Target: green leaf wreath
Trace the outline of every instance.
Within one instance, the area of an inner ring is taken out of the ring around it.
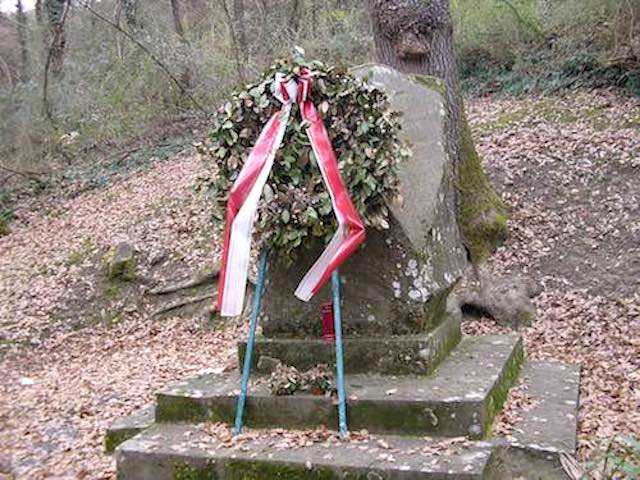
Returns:
[[[388,228],[388,209],[385,201],[398,195],[397,164],[410,153],[399,137],[398,113],[391,112],[386,94],[349,74],[345,69],[326,66],[320,62],[302,63],[290,60],[280,60],[263,74],[261,81],[236,92],[216,113],[212,129],[204,142],[198,143],[197,147],[212,167],[212,176],[199,179],[198,189],[217,202],[216,216],[219,222],[223,220],[228,193],[261,130],[269,118],[281,105],[274,97],[271,89],[277,72],[295,76],[303,65],[315,73],[311,99],[322,116],[338,160],[342,178],[357,209],[368,227],[380,229]],[[337,226],[330,198],[314,156],[297,105],[294,105],[283,142],[276,155],[274,165],[258,207],[257,232],[268,247],[291,257],[295,250],[313,237],[329,240]]]

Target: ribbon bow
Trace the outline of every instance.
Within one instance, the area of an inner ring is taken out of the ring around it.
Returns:
[[[323,178],[330,195],[334,212],[338,222],[338,229],[321,255],[301,281],[294,294],[303,301],[308,301],[326,282],[334,271],[355,251],[365,238],[364,226],[348,194],[340,175],[335,154],[323,122],[310,98],[312,79],[311,72],[305,67],[297,77],[289,78],[277,73],[272,93],[282,104],[282,108],[271,116],[257,140],[230,191],[227,208],[222,265],[220,276],[217,308],[223,316],[239,315],[242,311],[248,272],[252,230],[259,199],[272,167],[275,155],[283,139],[293,102],[299,103],[302,120],[310,124],[306,131]]]

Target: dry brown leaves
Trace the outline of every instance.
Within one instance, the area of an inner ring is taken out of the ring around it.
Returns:
[[[193,197],[191,187],[202,166],[189,155],[159,164],[157,168],[69,200],[44,202],[39,209],[20,211],[11,235],[0,239],[0,321],[3,349],[0,388],[0,474],[9,473],[18,478],[114,478],[114,461],[102,453],[103,433],[112,420],[150,402],[154,390],[170,382],[213,367],[226,367],[235,361],[235,341],[241,333],[234,326],[218,331],[201,330],[195,321],[175,320],[151,321],[145,311],[137,312],[113,327],[96,326],[77,331],[55,317],[56,309],[72,286],[88,282],[82,273],[83,263],[69,262],[70,253],[87,247],[99,253],[120,240],[151,252],[170,247],[176,260],[194,269],[215,259],[216,245],[208,222],[209,206]],[[540,319],[524,333],[529,356],[581,363],[583,370],[580,416],[580,449],[584,457],[616,431],[640,435],[640,299],[631,272],[638,255],[639,216],[635,215],[638,199],[631,180],[637,183],[640,146],[638,129],[624,127],[624,122],[640,113],[632,100],[604,92],[575,94],[543,100],[562,107],[541,109],[538,99],[505,100],[485,99],[470,102],[470,117],[489,171],[511,208],[511,238],[490,263],[495,272],[520,271],[532,275],[546,288],[536,300]],[[277,430],[270,441],[287,446],[333,440],[321,431],[303,436]],[[494,125],[504,113],[539,108],[507,125]],[[377,449],[391,462],[395,455],[393,445],[381,445],[375,440],[358,448]],[[517,416],[518,403],[527,404],[514,393],[507,414]],[[428,454],[445,453],[456,445],[430,445]],[[487,334],[492,328],[478,324],[470,329]],[[601,190],[593,186],[611,179],[617,180]],[[567,111],[580,119],[567,122]]]
[[[640,438],[640,268],[640,133],[632,121],[640,117],[640,106],[637,99],[622,97],[612,92],[575,92],[558,98],[482,99],[470,103],[470,118],[488,171],[510,208],[510,239],[489,262],[489,268],[498,273],[515,271],[527,274],[543,285],[543,293],[535,299],[539,320],[523,332],[528,355],[533,358],[558,360],[580,364],[582,368],[579,421],[579,454],[584,458],[603,448],[614,433],[628,433]],[[519,397],[515,391],[500,425],[505,432],[517,425]],[[476,323],[466,327],[468,333],[488,333],[498,330],[494,325]]]

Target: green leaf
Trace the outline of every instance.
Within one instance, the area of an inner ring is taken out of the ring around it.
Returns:
[[[286,210],[282,210],[281,215],[282,220],[285,224],[289,223],[290,219],[290,213],[289,211],[285,209]]]

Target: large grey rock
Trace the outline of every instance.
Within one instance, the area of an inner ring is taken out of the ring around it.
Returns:
[[[455,291],[455,295],[463,312],[472,316],[486,316],[491,318],[501,325],[516,329],[528,326],[535,320],[536,314],[535,306],[531,298],[538,293],[533,283],[515,275],[496,276],[481,273],[481,281],[469,279]]]
[[[136,275],[136,268],[135,249],[128,243],[124,242],[120,242],[106,255],[105,260],[108,276],[112,279],[117,279],[127,281],[133,280]]]
[[[467,267],[467,257],[456,222],[451,160],[445,149],[444,132],[445,112],[442,85],[435,79],[405,75],[383,65],[367,65],[353,70],[356,75],[368,78],[371,85],[388,92],[392,109],[402,112],[403,135],[412,148],[413,157],[401,165],[399,173],[401,193],[404,200],[402,205],[390,205],[391,215],[390,229],[382,232],[368,229],[366,243],[341,269],[343,284],[343,326],[346,336],[379,336],[424,333],[438,325],[444,313],[447,295]],[[307,304],[292,296],[297,284],[321,252],[324,246],[318,244],[310,247],[295,263],[289,264],[276,258],[271,259],[265,297],[263,332],[266,337],[308,338],[320,335],[320,304],[330,299],[330,286],[326,286]]]

